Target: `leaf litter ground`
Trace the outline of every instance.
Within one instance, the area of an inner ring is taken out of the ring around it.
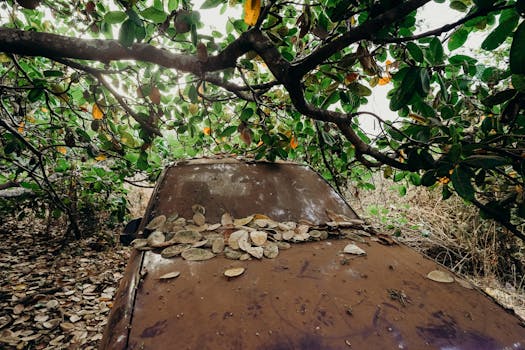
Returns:
[[[46,228],[39,220],[21,222],[13,221],[0,225],[0,349],[96,349],[100,341],[119,281],[122,277],[129,255],[129,248],[117,246],[101,238],[91,238],[63,246],[61,242],[63,229],[52,228],[50,233],[45,233]]]

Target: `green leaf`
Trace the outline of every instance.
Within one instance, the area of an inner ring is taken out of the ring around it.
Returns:
[[[478,8],[483,9],[489,8],[490,7],[494,4],[495,0],[474,0],[474,2]]]
[[[58,70],[45,70],[43,73],[45,77],[61,77],[65,74],[62,71]]]
[[[524,202],[517,204],[517,209],[516,213],[519,217],[524,218],[525,218],[525,202]]]
[[[425,69],[421,68],[420,71],[419,78],[417,86],[417,89],[420,95],[423,97],[427,95],[430,89],[430,77],[428,72],[427,69]]]
[[[462,12],[466,12],[468,8],[462,1],[452,1],[450,4],[450,8],[451,8],[458,11]]]
[[[170,13],[178,8],[179,2],[178,0],[168,0],[167,8]]]
[[[126,47],[130,47],[133,43],[135,38],[135,28],[136,26],[132,19],[127,19],[122,25],[119,32],[119,43],[124,46]]]
[[[221,132],[223,133],[220,133],[219,137],[229,137],[234,134],[237,130],[237,126],[230,126],[226,128]]]
[[[465,171],[461,166],[456,168],[455,168],[451,176],[451,180],[454,187],[459,196],[466,200],[471,201],[475,198],[475,191],[470,178],[467,171]]]
[[[201,6],[200,8],[203,9],[207,9],[214,8],[223,3],[223,1],[221,0],[206,0]]]
[[[518,23],[519,17],[515,10],[507,10],[503,12],[500,18],[500,23],[486,38],[482,43],[481,46],[484,50],[490,51],[495,49],[501,45],[505,40],[512,32]]]
[[[424,61],[424,56],[423,52],[420,47],[416,44],[412,42],[408,42],[406,45],[406,47],[410,54],[414,60],[420,63],[423,63]]]
[[[475,65],[477,62],[477,60],[469,56],[465,55],[456,55],[449,57],[449,59],[448,59],[451,64],[455,64],[457,65],[462,64],[465,62],[468,64]]]
[[[525,74],[525,21],[523,21],[518,27],[513,36],[513,39],[510,51],[510,69],[512,73],[517,74]]]
[[[242,112],[240,118],[242,121],[246,121],[249,120],[250,117],[253,116],[254,112],[252,108],[245,108]]]
[[[440,111],[441,115],[441,118],[445,120],[452,118],[455,114],[454,109],[448,106],[443,106]]]
[[[417,86],[420,82],[420,74],[421,68],[417,67],[410,67],[404,77],[399,87],[396,89],[391,98],[390,105],[390,110],[396,111],[400,109],[405,106],[409,102],[412,97]]]
[[[466,41],[468,37],[469,31],[463,28],[460,28],[454,32],[450,37],[448,43],[448,48],[451,52],[452,51],[461,47]]]
[[[440,40],[436,37],[435,37],[430,41],[429,48],[430,57],[428,57],[430,63],[435,64],[439,64],[443,63],[444,55],[444,51]]]
[[[57,160],[57,166],[55,167],[55,171],[58,172],[64,172],[70,168],[70,165],[68,161],[62,158],[61,158]]]
[[[141,151],[136,163],[137,168],[144,171],[148,169],[149,166],[148,161],[148,155],[145,151]]]
[[[452,193],[450,189],[446,184],[444,187],[443,185],[442,195],[442,199],[445,200],[451,197]]]
[[[42,97],[44,93],[44,89],[40,88],[34,88],[28,92],[28,99],[30,102],[34,102],[40,99],[41,95]]]
[[[436,171],[434,170],[430,170],[426,172],[425,172],[420,181],[421,185],[428,187],[432,186],[436,183],[437,179]]]
[[[370,96],[372,93],[372,91],[367,87],[357,82],[352,82],[348,87],[351,92],[356,95],[361,97]]]
[[[22,188],[24,188],[36,191],[37,190],[41,189],[40,188],[37,183],[31,182],[27,182],[23,181],[19,183]]]
[[[421,185],[421,178],[419,174],[417,173],[410,173],[409,176],[409,180],[412,185],[417,186]]]
[[[512,86],[517,90],[522,93],[525,93],[525,74],[513,74],[511,78]]]
[[[516,11],[523,17],[525,17],[525,1],[521,0],[518,0],[516,3]]]
[[[471,155],[462,161],[463,164],[478,168],[487,169],[491,169],[500,166],[505,165],[510,163],[506,158],[500,156],[490,155]]]
[[[167,15],[165,12],[158,9],[154,7],[149,7],[147,8],[141,12],[141,14],[144,18],[149,20],[155,23],[162,23],[166,21]]]
[[[488,97],[481,101],[483,104],[489,107],[493,107],[493,106],[501,104],[512,98],[516,95],[516,90],[512,89],[506,89],[508,90],[500,91],[493,95]]]
[[[188,92],[188,96],[189,98],[192,103],[197,103],[198,101],[198,94],[197,89],[194,84],[190,85]]]
[[[125,12],[121,11],[110,11],[106,13],[104,17],[104,21],[109,24],[115,24],[123,22],[128,16],[127,16]]]
[[[136,42],[140,42],[145,38],[146,34],[145,29],[143,24],[141,23],[140,25],[136,25],[135,28],[135,39],[138,41]]]

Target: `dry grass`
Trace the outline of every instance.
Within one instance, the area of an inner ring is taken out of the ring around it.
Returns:
[[[351,188],[347,197],[355,210],[380,230],[397,236],[400,241],[414,248],[467,279],[484,291],[505,307],[514,309],[519,316],[525,319],[525,245],[493,221],[481,219],[476,208],[467,204],[456,195],[443,202],[440,191],[419,187],[410,187],[405,196],[401,196],[398,190],[399,185],[376,175],[373,179],[377,189],[373,191],[359,191]]]

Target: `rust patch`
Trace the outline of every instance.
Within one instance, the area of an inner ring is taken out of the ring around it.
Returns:
[[[467,331],[459,328],[455,319],[441,311],[432,313],[434,320],[426,326],[421,327],[417,327],[418,334],[427,342],[440,348],[446,347],[459,348],[463,350],[490,350],[503,348],[503,346],[493,338],[476,331]]]
[[[144,330],[141,334],[141,338],[149,338],[157,336],[163,333],[164,332],[167,325],[167,320],[162,320],[164,321],[159,321],[157,322],[152,326],[145,329]]]

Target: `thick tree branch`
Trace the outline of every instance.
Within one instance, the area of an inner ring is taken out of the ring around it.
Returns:
[[[350,125],[349,121],[337,124],[339,128],[345,137],[354,145],[356,149],[356,153],[364,155],[368,155],[380,162],[402,170],[410,170],[406,163],[402,163],[382,153],[365,142],[357,135]],[[378,166],[376,164],[372,166]]]
[[[3,190],[11,188],[20,187],[20,184],[18,182],[12,181],[8,181],[5,183],[0,183],[0,190]]]
[[[253,102],[255,101],[252,92],[254,92],[258,95],[264,94],[266,92],[274,86],[279,85],[277,81],[270,82],[265,84],[252,85],[250,86],[246,85],[242,86],[223,79],[220,76],[207,74],[202,79],[222,88],[234,94],[241,99]]]
[[[201,62],[195,55],[179,54],[147,44],[141,43],[134,44],[129,48],[124,47],[116,40],[92,39],[81,39],[48,33],[34,32],[16,29],[0,27],[0,47],[2,52],[31,56],[39,56],[51,58],[66,58],[105,62],[120,60],[135,60],[153,63],[161,66],[199,75],[203,72],[209,72],[221,70],[228,68],[234,68],[237,58],[251,50],[251,45],[249,39],[250,31],[244,33],[237,39],[216,56],[210,56],[205,62]]]

